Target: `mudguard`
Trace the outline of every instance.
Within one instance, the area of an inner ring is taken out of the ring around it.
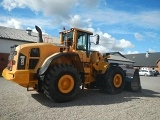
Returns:
[[[57,53],[55,53],[50,56],[47,58],[46,59],[43,63],[41,67],[38,71],[38,74],[39,76],[45,73],[45,72],[48,68],[50,64],[53,60],[63,56],[67,56],[68,57],[72,60],[72,58],[76,58],[77,62],[75,63],[78,63],[73,65],[77,67],[77,68],[80,72],[84,72],[84,70],[80,59],[78,54],[74,53],[66,52],[67,53],[59,52]]]

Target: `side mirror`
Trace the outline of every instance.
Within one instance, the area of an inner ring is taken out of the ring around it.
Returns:
[[[97,34],[96,35],[96,45],[100,44],[99,43],[100,36]]]

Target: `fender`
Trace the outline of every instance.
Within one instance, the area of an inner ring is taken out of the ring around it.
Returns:
[[[67,57],[71,58],[72,61],[72,58],[76,58],[76,63],[74,65],[80,72],[84,72],[84,69],[78,54],[71,52],[73,53],[67,52],[65,53],[61,52],[57,52],[59,53],[55,53],[51,55],[47,58],[46,59],[43,63],[41,67],[38,71],[38,74],[39,76],[45,73],[45,72],[48,68],[50,64],[53,60],[63,56],[67,56]]]
[[[107,62],[101,61],[97,63],[92,64],[94,65],[93,66],[100,74],[104,74],[107,69],[109,65],[109,63]]]
[[[93,66],[98,72],[99,70],[99,73],[104,74],[110,66],[118,66],[120,64],[116,63],[110,63],[102,61],[98,62],[100,63],[94,63]]]
[[[107,69],[106,70],[110,67],[115,67],[119,66],[120,68],[119,63],[109,63],[109,65]]]
[[[119,64],[117,63],[111,63],[108,65],[113,66],[119,66]]]

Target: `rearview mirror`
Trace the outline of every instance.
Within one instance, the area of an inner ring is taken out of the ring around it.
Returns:
[[[100,36],[97,34],[96,35],[96,45],[100,44],[99,43]]]

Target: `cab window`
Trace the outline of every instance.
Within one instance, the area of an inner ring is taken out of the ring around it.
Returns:
[[[65,33],[62,34],[62,40],[65,45],[67,44],[67,40],[68,42],[68,46],[71,46],[73,41],[73,31],[69,32],[67,34]]]
[[[88,49],[88,45],[87,47],[88,43],[87,45],[88,41],[88,35],[87,34],[82,32],[78,32],[78,37],[77,46],[77,50],[82,50],[86,51]]]

